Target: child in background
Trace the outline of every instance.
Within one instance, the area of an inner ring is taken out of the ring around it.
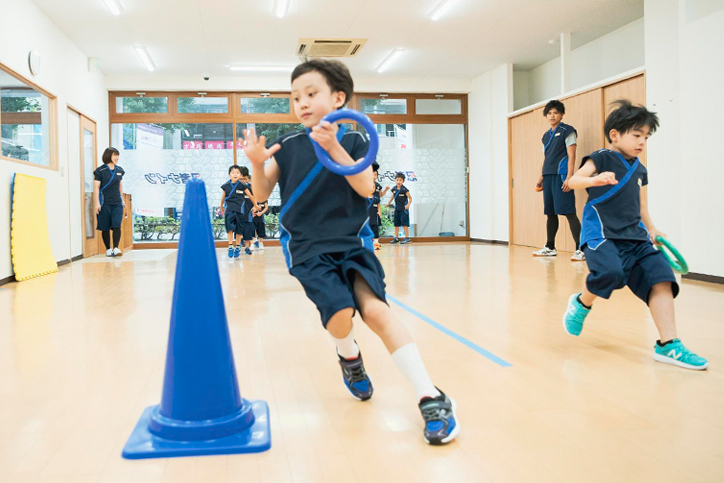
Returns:
[[[228,258],[239,258],[241,249],[241,239],[243,231],[243,225],[242,208],[244,201],[244,193],[247,188],[242,179],[242,170],[240,166],[236,165],[232,165],[228,171],[230,179],[220,187],[223,192],[220,204],[219,212],[225,217],[225,226],[229,243],[228,250]]]
[[[386,206],[390,206],[394,200],[395,205],[394,218],[395,236],[391,243],[392,244],[398,243],[403,244],[407,244],[411,242],[409,235],[409,210],[412,200],[409,190],[404,186],[405,176],[403,173],[397,173],[395,179],[396,183],[396,187],[392,189],[392,197]],[[401,227],[403,228],[405,238],[401,241],[397,238]]]

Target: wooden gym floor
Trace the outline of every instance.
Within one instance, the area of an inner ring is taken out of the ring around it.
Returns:
[[[128,461],[120,458],[121,450],[143,409],[160,401],[176,255],[174,250],[133,251],[121,259],[94,258],[62,267],[57,274],[0,288],[0,481],[70,483],[247,482],[724,482],[724,286],[685,281],[677,305],[680,336],[688,346],[711,361],[710,370],[699,373],[653,362],[652,349],[657,334],[646,307],[624,289],[608,301],[599,301],[580,338],[567,337],[560,324],[568,295],[582,287],[587,271],[564,256],[553,260],[532,258],[528,248],[459,243],[386,246],[378,253],[386,270],[389,296],[483,349],[479,353],[397,304],[391,304],[394,316],[412,330],[435,383],[457,400],[462,431],[457,441],[445,447],[428,447],[422,440],[422,421],[411,391],[379,341],[358,319],[356,333],[376,390],[371,402],[355,402],[344,388],[331,341],[321,327],[316,310],[286,270],[279,247],[232,262],[219,249],[218,256],[241,391],[245,398],[267,400],[271,408],[272,450],[263,454]]]

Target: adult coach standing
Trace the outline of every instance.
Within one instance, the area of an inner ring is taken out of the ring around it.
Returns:
[[[566,110],[563,103],[557,100],[551,100],[545,107],[543,113],[551,125],[550,129],[544,133],[542,140],[544,157],[542,173],[536,186],[537,191],[543,190],[544,200],[544,213],[547,217],[547,241],[545,246],[540,250],[533,252],[533,256],[544,257],[557,256],[555,241],[559,226],[558,215],[566,216],[576,245],[576,250],[570,259],[574,261],[583,261],[586,257],[580,249],[580,237],[581,225],[576,213],[575,192],[569,187],[568,182],[574,172],[576,156],[577,133],[574,127],[561,122]]]
[[[104,244],[106,248],[106,256],[110,257],[123,256],[122,252],[118,247],[121,236],[121,226],[123,218],[124,204],[122,197],[122,179],[125,173],[122,167],[117,165],[120,154],[117,149],[110,147],[104,151],[102,157],[103,165],[94,170],[94,195],[95,209],[97,216],[97,230],[101,231]],[[111,229],[113,233],[113,246],[111,249],[111,240],[110,233]]]

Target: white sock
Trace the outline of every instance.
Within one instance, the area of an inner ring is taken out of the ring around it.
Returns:
[[[353,329],[351,329],[348,335],[341,339],[336,338],[332,336],[332,338],[335,343],[337,350],[338,354],[342,357],[346,359],[353,359],[357,358],[360,353],[359,348],[354,339]]]
[[[436,397],[441,394],[435,387],[431,380],[425,367],[418,349],[415,343],[410,343],[398,349],[391,355],[393,360],[403,374],[412,385],[417,395],[418,401],[425,397]]]

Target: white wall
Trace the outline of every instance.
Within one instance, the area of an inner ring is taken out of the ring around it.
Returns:
[[[724,218],[720,213],[724,198],[720,180],[724,179],[724,146],[718,141],[721,129],[721,113],[724,109],[724,58],[720,55],[711,55],[711,47],[724,45],[724,2],[708,0],[645,0],[647,78],[647,106],[659,114],[661,127],[650,139],[648,148],[650,209],[655,223],[681,250],[686,257],[692,272],[724,277],[724,260],[718,242],[724,238]]]
[[[78,200],[80,195],[77,191],[70,192],[66,123],[67,125],[66,105],[70,104],[98,122],[97,126],[99,155],[108,144],[108,97],[105,85],[105,78],[101,72],[89,73],[87,69],[87,57],[29,0],[0,0],[0,11],[2,15],[2,27],[0,31],[0,62],[34,82],[57,97],[58,172],[8,161],[0,159],[0,228],[0,280],[13,275],[10,251],[10,224],[10,190],[13,174],[21,173],[47,179],[47,207],[51,244],[55,259],[60,261],[80,254],[82,250],[76,242],[71,248],[71,234],[73,230],[81,231],[81,226],[71,226],[70,209],[80,209]],[[27,58],[30,50],[37,50],[42,55],[42,68],[40,75],[34,76],[29,73]],[[76,200],[75,208],[70,206],[70,200]],[[72,172],[77,173],[77,167],[73,166]]]
[[[574,90],[645,65],[644,30],[644,18],[641,18],[580,47],[571,51],[571,85],[569,90]],[[557,58],[528,71],[527,94],[523,86],[516,86],[515,110],[520,109],[532,104],[561,95],[560,58]],[[516,71],[516,81],[521,78]]]
[[[502,241],[509,241],[508,200],[508,141],[507,116],[513,109],[513,77],[512,64],[506,64],[473,79],[469,98],[469,126],[468,130],[470,155],[470,233],[472,238]]]

